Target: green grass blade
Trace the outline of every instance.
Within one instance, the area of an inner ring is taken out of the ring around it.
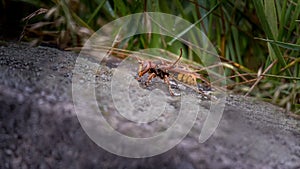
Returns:
[[[300,51],[300,45],[289,43],[283,42],[272,40],[265,39],[261,38],[254,38],[260,40],[267,42],[270,42],[271,43],[279,46],[283,48],[291,50]]]
[[[287,0],[284,0],[283,2],[282,11],[281,9],[281,14],[279,22],[279,34],[277,40],[281,41],[284,34],[284,27],[286,24],[286,18],[285,20],[286,16],[285,18],[287,7]]]
[[[257,0],[254,0],[252,1],[254,5],[258,16],[260,20],[260,22],[263,28],[265,33],[266,33],[268,39],[274,40],[275,39],[273,35],[270,27],[268,23],[267,18],[264,12],[264,8],[262,2]],[[286,67],[286,62],[278,46],[273,44],[270,45],[272,49],[270,50],[273,50],[275,55],[278,60],[281,67]],[[288,70],[286,71],[289,76],[292,76],[292,74],[290,70]],[[278,72],[280,71],[278,70],[277,70]],[[273,59],[275,59],[274,57]]]
[[[74,20],[77,24],[87,28],[90,30],[93,30],[90,26],[79,17],[75,12],[71,11],[70,11],[72,16],[74,19]]]
[[[187,17],[184,12],[184,8],[182,7],[182,3],[178,0],[174,0],[177,8],[179,9],[179,11],[183,18],[187,18]]]
[[[292,33],[297,25],[298,25],[300,24],[295,21],[298,19],[299,19],[300,11],[300,7],[299,3],[300,5],[300,0],[298,0],[298,2],[294,11],[293,14],[290,25],[288,33],[288,36],[286,37],[290,37],[292,34]]]
[[[124,3],[123,1],[119,0],[115,0],[113,1],[114,3],[115,9],[120,12],[121,16],[125,16],[126,14],[130,14],[130,12],[127,8],[127,7]]]
[[[236,52],[236,56],[238,60],[239,65],[240,64],[244,63],[242,61],[242,57],[240,51],[241,47],[240,46],[240,41],[238,31],[236,27],[235,26],[231,26],[232,33],[235,46]]]
[[[265,0],[264,3],[264,11],[266,15],[265,15],[267,20],[272,33],[276,40],[278,36],[278,28],[277,17],[276,8],[274,0]]]
[[[174,42],[179,38],[185,34],[199,23],[209,15],[221,5],[222,2],[223,4],[223,0],[221,1],[217,4],[209,11],[200,19],[186,29],[180,33],[174,38],[169,42],[167,44],[171,46],[173,42]]]
[[[105,13],[106,13],[106,16],[107,14],[109,18],[113,20],[118,18],[117,14],[116,14],[111,5],[109,2],[110,1],[106,1],[103,8]]]
[[[89,19],[88,18],[87,24],[90,24],[91,22],[100,11],[100,10],[104,4],[105,4],[106,0],[102,0],[101,2],[94,11]]]

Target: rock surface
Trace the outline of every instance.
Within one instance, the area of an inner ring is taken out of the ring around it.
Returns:
[[[96,145],[87,135],[81,127],[74,110],[72,96],[72,74],[77,56],[77,54],[44,47],[31,48],[25,44],[8,44],[0,47],[0,150],[0,169],[11,168],[16,169],[39,168],[43,169],[54,168],[70,168],[74,169],[89,168],[137,168],[152,168],[204,169],[245,168],[266,168],[295,169],[300,168],[300,122],[285,115],[283,110],[270,104],[239,96],[228,96],[222,119],[217,129],[211,138],[202,144],[197,141],[204,117],[199,117],[190,133],[174,148],[162,154],[150,158],[135,159],[117,156],[106,151]],[[116,130],[135,137],[141,136],[146,137],[167,128],[174,118],[174,112],[179,108],[175,99],[167,96],[166,107],[168,113],[164,115],[156,122],[144,125],[142,129],[138,129],[119,116],[113,106],[109,91],[105,92],[102,88],[96,88],[97,97],[100,101],[100,106],[109,122]],[[97,76],[96,83],[102,87],[111,83],[111,76],[120,62],[116,59],[108,61],[102,68]],[[161,81],[157,81],[148,88],[143,88],[147,91],[160,87],[167,95],[168,91]],[[143,103],[138,103],[141,108],[146,107]],[[97,59],[89,58],[93,62],[97,62]],[[86,67],[84,71],[90,70]]]

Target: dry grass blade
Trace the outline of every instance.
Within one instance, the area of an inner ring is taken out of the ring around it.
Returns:
[[[25,35],[27,24],[28,26],[28,21],[34,17],[39,15],[44,14],[48,12],[48,9],[42,8],[39,9],[29,15],[22,19],[23,23],[24,21],[26,22],[24,27],[23,28],[23,29],[20,36],[19,41],[21,41]]]
[[[252,91],[257,84],[261,81],[264,76],[264,74],[265,74],[276,64],[278,60],[277,59],[275,60],[268,66],[264,72],[260,75],[259,76],[256,81],[251,87],[247,93],[246,92],[245,96],[248,96]]]
[[[43,14],[48,12],[48,9],[42,8],[39,9],[29,15],[22,19],[22,21],[27,21],[38,15]]]

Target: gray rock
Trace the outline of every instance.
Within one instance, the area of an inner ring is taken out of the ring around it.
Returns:
[[[239,169],[258,168],[269,168],[292,169],[300,168],[300,122],[287,116],[281,108],[254,99],[231,95],[228,96],[222,119],[217,129],[211,138],[202,144],[197,141],[205,116],[199,117],[190,133],[174,148],[162,154],[153,157],[138,159],[125,158],[112,154],[97,146],[87,135],[81,127],[74,110],[72,98],[72,74],[77,56],[77,54],[44,47],[33,48],[23,44],[10,44],[0,47],[0,139],[0,169],[11,168],[15,169],[24,168],[68,168],[77,169],[88,168],[131,168],[150,168],[213,169],[235,168]],[[153,134],[166,129],[171,125],[175,118],[176,112],[180,106],[176,98],[166,97],[166,113],[155,121],[144,125],[139,129],[133,124],[122,118],[113,106],[109,88],[113,75],[120,60],[111,57],[103,66],[96,78],[96,92],[101,104],[99,104],[100,108],[110,124],[121,132],[136,137],[147,137]],[[132,98],[138,107],[136,112],[143,111],[148,103],[142,99],[148,97],[143,92],[159,88],[168,96],[168,90],[165,84],[160,80],[155,79],[151,86],[140,89],[131,86],[130,92],[139,94],[139,98]],[[83,83],[94,80],[89,76],[81,82]],[[205,110],[206,101],[201,101],[201,109]],[[91,67],[81,67],[83,71],[89,72]],[[86,58],[93,62],[98,63],[97,58]],[[134,67],[130,79],[135,77]],[[153,97],[158,97],[159,93]]]

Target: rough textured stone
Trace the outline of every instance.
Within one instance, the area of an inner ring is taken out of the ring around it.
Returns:
[[[11,168],[16,169],[39,168],[43,169],[54,168],[100,168],[131,168],[156,168],[213,169],[236,168],[240,169],[257,168],[268,168],[293,169],[300,168],[300,122],[287,116],[283,110],[272,105],[253,99],[230,95],[227,99],[226,107],[220,124],[213,136],[203,144],[198,143],[198,138],[204,118],[199,118],[191,132],[178,146],[163,154],[149,158],[137,159],[132,159],[118,156],[105,151],[90,140],[81,127],[74,111],[72,99],[71,84],[72,73],[77,55],[72,53],[44,47],[31,48],[25,44],[9,44],[0,47],[0,162],[0,169]],[[101,101],[100,106],[111,125],[128,135],[137,136],[146,136],[168,127],[174,118],[171,113],[178,108],[176,99],[168,97],[167,108],[170,113],[165,115],[156,122],[144,126],[139,130],[127,121],[121,118],[111,104],[112,100],[109,96],[109,90],[102,90],[96,94]],[[112,59],[102,68],[95,82],[103,86],[110,84],[111,77],[118,64],[118,59]],[[160,88],[168,94],[168,90],[162,82],[158,80],[144,90],[152,90]],[[97,59],[89,58],[96,63]],[[143,103],[139,103],[141,107],[143,107]],[[89,71],[87,66],[85,71]]]

